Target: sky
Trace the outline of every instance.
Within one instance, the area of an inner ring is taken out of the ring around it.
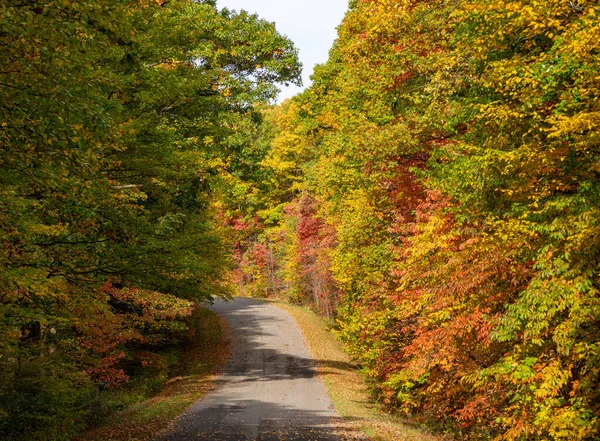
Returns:
[[[282,91],[279,96],[279,102],[300,92],[306,87],[310,86],[310,76],[313,72],[314,65],[326,62],[328,58],[328,52],[337,36],[336,28],[341,22],[347,10],[349,0],[217,0],[217,5],[220,9],[225,7],[238,11],[243,9],[251,13],[256,13],[262,18],[275,23],[278,31],[293,41],[299,50],[299,56],[303,66],[303,87],[292,86],[288,87],[282,86]]]

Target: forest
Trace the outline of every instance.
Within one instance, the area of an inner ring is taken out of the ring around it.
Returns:
[[[67,440],[125,404],[115,402],[115,392],[136,384],[149,395],[161,387],[180,349],[179,340],[197,303],[239,295],[281,299],[310,307],[325,317],[368,379],[374,398],[387,410],[463,441],[592,441],[600,438],[600,6],[594,0],[352,0],[326,64],[316,66],[311,87],[280,105],[272,105],[279,84],[300,82],[301,66],[293,43],[256,15],[219,9],[212,0],[3,0],[0,13],[0,436],[9,441]]]
[[[265,110],[265,121],[256,145],[263,152],[258,179],[238,183],[238,200],[228,211],[237,232],[235,280],[242,291],[252,295],[279,296],[313,307],[334,322],[336,331],[372,383],[377,399],[390,409],[456,435],[460,440],[597,440],[600,436],[600,211],[600,63],[600,12],[596,1],[467,0],[463,1],[352,0],[327,63],[316,68],[312,87],[281,106]]]
[[[233,295],[226,275],[232,264],[226,227],[218,221],[219,207],[213,202],[223,176],[244,172],[244,146],[260,121],[258,106],[275,96],[277,83],[298,82],[300,69],[294,44],[276,32],[274,26],[252,15],[216,9],[215,1],[5,0],[0,3],[0,303],[0,439],[5,440],[65,440],[135,399],[132,392],[115,397],[117,391],[129,388],[142,397],[158,390],[181,349],[178,341],[196,302]]]

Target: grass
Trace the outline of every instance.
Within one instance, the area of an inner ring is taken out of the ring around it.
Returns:
[[[226,325],[217,315],[205,308],[196,307],[193,317],[193,327],[190,331],[190,344],[183,354],[173,375],[156,395],[109,418],[108,422],[97,428],[88,431],[77,437],[75,441],[150,441],[163,431],[192,404],[212,390],[214,386],[214,378],[227,359],[229,351],[229,338]]]
[[[362,376],[344,351],[342,343],[337,340],[329,330],[327,324],[323,318],[306,308],[278,301],[270,302],[290,313],[299,325],[303,332],[313,357],[318,361],[318,369],[320,377],[324,380],[332,400],[338,413],[362,432],[377,441],[435,441],[440,439],[422,429],[411,425],[404,420],[384,413],[377,404],[373,402],[367,386]]]

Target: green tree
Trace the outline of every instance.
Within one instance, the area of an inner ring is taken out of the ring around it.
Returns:
[[[180,321],[189,311],[189,301],[229,295],[225,272],[229,265],[226,232],[214,218],[216,212],[210,187],[227,163],[235,161],[241,146],[234,141],[239,125],[255,125],[256,106],[275,97],[277,82],[298,81],[299,67],[294,46],[268,23],[253,15],[217,10],[214,2],[52,1],[19,2],[10,0],[0,5],[0,60],[3,66],[0,72],[0,170],[0,237],[3,245],[0,255],[0,431],[9,439],[65,439],[84,424],[93,387],[114,387],[127,379],[122,368],[133,350],[169,330],[164,327],[169,320]]]

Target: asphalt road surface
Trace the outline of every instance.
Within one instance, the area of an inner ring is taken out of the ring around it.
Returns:
[[[338,441],[349,438],[356,439],[361,437],[351,435],[335,411],[322,381],[316,377],[314,363],[305,345],[302,333],[293,319],[284,311],[274,306],[256,300],[242,298],[229,302],[217,302],[212,309],[224,317],[232,330],[232,352],[230,361],[219,379],[217,388],[209,395],[192,406],[158,441]]]

